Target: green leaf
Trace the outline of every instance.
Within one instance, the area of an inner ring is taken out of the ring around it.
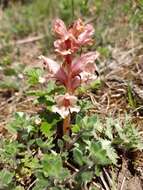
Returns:
[[[52,153],[54,154],[45,154],[42,160],[42,164],[43,172],[46,178],[47,177],[53,177],[59,179],[64,180],[69,174],[68,170],[65,168],[63,168],[61,156],[56,153]]]
[[[79,104],[81,108],[82,112],[86,113],[87,111],[88,110],[94,107],[92,103],[90,103],[92,102],[86,99],[81,99],[83,100],[79,100]]]
[[[34,126],[30,125],[28,125],[27,128],[27,132],[29,133],[34,130]]]
[[[18,130],[17,126],[15,125],[11,122],[9,123],[4,127],[7,129],[10,134],[16,135],[17,134],[17,130]]]
[[[42,190],[47,189],[47,188],[49,184],[49,180],[48,182],[47,178],[41,177],[40,179],[38,178],[35,185],[32,189],[33,190]]]
[[[7,140],[3,141],[3,147],[2,151],[3,149],[3,153],[8,159],[12,159],[10,158],[14,159],[19,150],[19,148],[23,146],[23,145],[18,143],[17,141],[16,141]]]
[[[57,144],[58,142],[58,146],[60,149],[62,151],[64,147],[64,143],[63,140],[59,139],[58,140]]]
[[[113,140],[113,143],[121,147],[123,147],[128,150],[135,149],[142,150],[143,148],[143,142],[139,133],[136,128],[129,120],[129,118],[127,118],[125,122],[124,120],[124,127],[122,127],[122,126],[119,122],[119,121],[115,123],[115,129],[117,134],[116,135]]]
[[[94,115],[89,117],[87,116],[86,115],[83,119],[83,120],[85,127],[90,128],[94,128],[95,123],[96,125],[97,120],[97,116]]]
[[[100,79],[99,79],[95,80],[95,81],[91,83],[91,87],[92,91],[94,91],[101,88],[102,83]]]
[[[82,151],[77,148],[74,148],[73,153],[74,158],[75,162],[79,164],[81,166],[84,164],[83,155]]]
[[[54,103],[54,100],[52,96],[50,95],[46,95],[45,97],[48,102]]]
[[[0,170],[0,187],[5,187],[9,185],[12,181],[14,174],[15,173],[12,173],[9,171],[5,169],[4,168],[1,172]]]
[[[75,121],[76,125],[77,125],[81,126],[82,120],[83,117],[79,114],[77,114],[76,117],[76,123]]]
[[[101,52],[99,53],[106,58],[109,58],[110,54],[110,52],[109,48],[105,47],[99,47],[98,46],[97,51]]]
[[[82,172],[81,174],[82,182],[87,183],[91,181],[93,177],[93,172],[89,171],[85,172]]]
[[[96,123],[94,123],[94,127],[95,133],[100,132],[98,133],[102,133],[103,129],[103,125],[100,120],[98,116],[96,119]]]
[[[39,83],[39,77],[41,77],[43,72],[42,71],[40,68],[30,68],[32,69],[28,69],[26,72],[26,73],[28,77],[28,83],[32,85],[35,85]]]
[[[96,176],[100,176],[100,174],[102,170],[101,171],[101,166],[99,165],[95,165],[95,174]]]
[[[37,138],[36,141],[37,145],[41,148],[45,150],[51,150],[52,149],[54,145],[53,142],[53,138],[51,137],[49,138],[45,141],[44,142],[41,138]]]
[[[24,187],[20,186],[18,186],[13,189],[14,190],[24,190]]]
[[[116,164],[117,162],[118,156],[115,150],[112,146],[111,141],[104,139],[100,139],[101,145],[102,143],[102,147],[105,151],[106,150],[107,155],[110,160],[111,160],[113,164]]]
[[[76,124],[74,125],[72,125],[71,128],[73,133],[78,133],[80,130],[80,126]]]
[[[32,130],[33,126],[32,128],[30,116],[26,114],[23,112],[16,112],[14,115],[14,119],[13,117],[11,121],[10,121],[6,127],[9,132],[13,134],[15,134],[19,131],[25,129],[29,132],[30,132],[29,130]],[[29,128],[30,125],[30,129]]]
[[[47,137],[51,137],[53,134],[54,133],[53,126],[51,123],[43,122],[41,125],[40,129],[43,135],[45,135]]]
[[[97,116],[95,115],[93,115],[89,117],[90,116],[81,117],[79,114],[76,119],[76,124],[80,125],[78,126],[83,126],[81,127],[88,129],[86,128],[91,129],[95,128],[94,127],[94,125],[96,125],[97,120]]]
[[[29,168],[33,170],[38,168],[39,166],[39,161],[35,156],[34,158],[30,155],[28,154],[29,153],[25,154],[24,158],[21,159],[21,163],[23,163],[23,165],[27,168]]]
[[[49,81],[47,87],[47,93],[53,92],[52,91],[55,89],[56,85],[55,87],[55,82],[53,81]]]
[[[89,148],[90,154],[93,160],[94,160],[97,165],[100,165],[105,166],[112,163],[110,159],[109,160],[107,153],[106,154],[106,150],[103,149],[101,144],[98,140],[97,142],[92,141]]]
[[[104,130],[106,136],[111,140],[113,139],[113,130],[112,132],[114,124],[114,123],[113,119],[109,117],[108,119],[107,117],[106,124],[106,128]]]

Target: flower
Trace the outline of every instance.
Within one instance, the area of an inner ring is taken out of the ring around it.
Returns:
[[[79,49],[79,46],[78,41],[73,37],[75,36],[69,35],[68,39],[64,40],[66,39],[59,39],[54,42],[55,52],[59,53],[59,55],[64,56],[69,55],[75,52]]]
[[[93,74],[94,72],[95,74],[96,69],[95,60],[98,58],[99,54],[98,52],[89,52],[84,54],[83,54],[79,57],[74,59],[72,62],[71,73],[72,71],[72,76],[78,76],[81,72],[85,71]]]
[[[82,84],[86,84],[86,85],[91,83],[92,82],[96,80],[99,74],[98,75],[98,70],[96,64],[93,62],[87,62],[84,66],[83,71],[80,73],[81,81]]]
[[[68,77],[66,73],[62,67],[59,65],[61,64],[59,64],[53,60],[46,57],[42,55],[39,58],[43,60],[44,68],[45,70],[46,68],[47,74],[45,78],[45,79],[49,80],[52,79],[60,83],[60,84],[64,84],[62,85],[67,86],[67,83]]]
[[[40,58],[43,62],[44,68],[45,69],[49,72],[47,73],[52,76],[52,75],[56,74],[59,69],[60,69],[60,65],[56,62],[53,60],[46,57],[42,55],[40,57],[39,55],[39,60]]]
[[[80,19],[77,19],[69,29],[70,34],[71,33],[76,37],[78,37],[83,31],[84,33],[84,25],[83,21],[79,18]]]
[[[82,54],[79,58],[75,58],[72,63],[71,71],[72,73],[72,77],[79,76],[80,78],[80,83],[79,85],[89,84],[90,83],[97,79],[97,72],[98,74],[97,68],[95,63],[94,63],[97,58],[98,58],[99,54],[98,52],[89,52],[85,54]],[[78,87],[77,85],[76,88]]]
[[[52,106],[52,111],[58,113],[60,115],[61,115],[62,118],[66,118],[69,114],[74,112],[78,112],[80,111],[80,107],[76,105],[77,99],[77,97],[73,95],[71,95],[67,93],[64,95],[59,95],[55,97],[55,102],[56,100],[57,105]]]
[[[96,80],[97,79],[97,75],[84,71],[80,73],[81,80],[81,84],[85,85],[86,84],[87,85]]]
[[[64,23],[61,19],[56,19],[53,24],[53,30],[59,39],[54,42],[55,51],[58,53],[60,54],[58,55],[64,56],[75,53],[81,46],[86,45],[91,45],[93,41],[92,38],[91,38],[94,33],[94,29],[92,25],[90,24],[84,24],[82,20],[80,19],[76,20],[73,24],[73,25],[68,28],[67,29]]]
[[[63,38],[64,36],[65,40],[67,35],[68,37],[68,32],[66,27],[64,23],[61,19],[58,18],[54,20],[53,25],[53,31],[58,37]]]
[[[84,29],[84,30],[78,37],[78,44],[79,42],[80,46],[87,45],[92,45],[93,41],[93,39],[91,38],[94,33],[94,29],[92,25],[91,24],[87,24]]]
[[[81,84],[81,83],[86,84],[88,84],[97,78],[97,77],[95,74],[96,71],[97,73],[97,68],[95,63],[94,63],[97,58],[100,55],[96,52],[89,52],[85,54],[83,54],[79,57],[72,60],[71,65],[67,70],[67,67],[63,64],[64,65],[60,65],[56,62],[50,59],[43,56],[39,57],[44,60],[44,67],[48,72],[46,79],[53,79],[60,84],[64,85],[68,91],[73,93],[77,87],[78,88]]]

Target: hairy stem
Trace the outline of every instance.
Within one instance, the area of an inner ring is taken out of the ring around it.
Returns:
[[[64,120],[63,125],[63,134],[66,135],[66,134],[69,135],[70,125],[71,117],[70,113]]]

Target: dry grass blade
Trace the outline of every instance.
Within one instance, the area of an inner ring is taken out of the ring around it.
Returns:
[[[120,190],[123,190],[126,178],[125,176],[124,176],[121,186]]]
[[[106,184],[106,180],[104,178],[103,173],[101,173],[100,178],[105,188],[105,190],[110,190],[110,189],[107,183]]]

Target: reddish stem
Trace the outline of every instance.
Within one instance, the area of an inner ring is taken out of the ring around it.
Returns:
[[[71,118],[70,114],[64,119],[63,126],[63,134],[65,135],[69,135],[70,125]]]
[[[65,59],[65,63],[68,75],[67,84],[67,92],[71,94],[71,75],[70,77],[71,73],[70,75],[71,71],[72,57],[72,55],[66,55]],[[63,124],[63,134],[65,135],[69,135],[70,129],[71,115],[69,112],[69,115],[64,119]],[[66,47],[67,51],[69,49],[71,49],[71,42],[72,41],[68,40],[64,43],[66,43]]]

